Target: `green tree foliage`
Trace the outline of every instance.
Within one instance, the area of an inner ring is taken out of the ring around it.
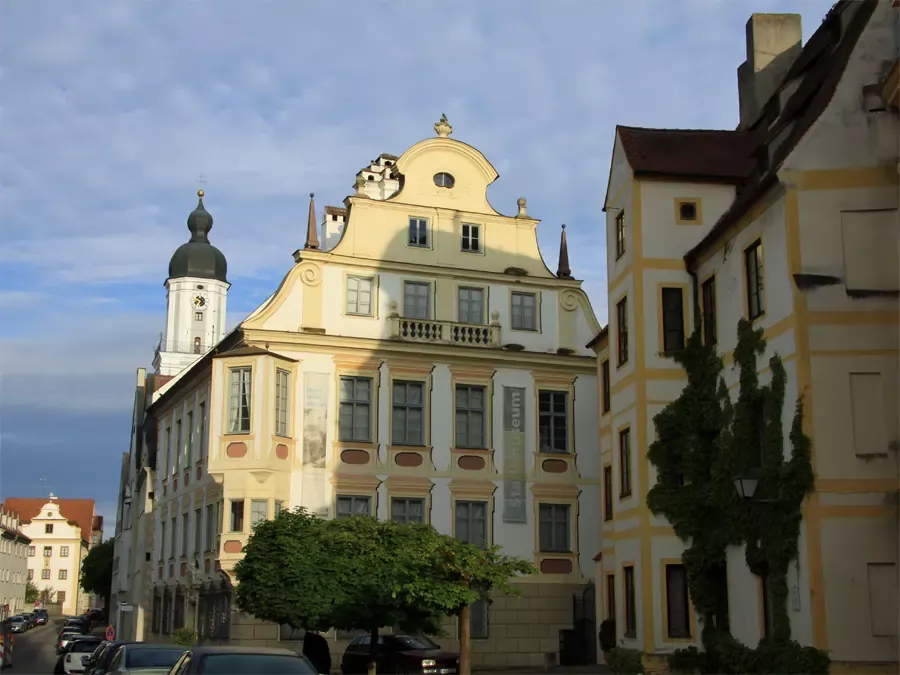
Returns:
[[[25,602],[29,604],[39,601],[40,595],[40,589],[30,580],[26,582]]]
[[[326,521],[299,509],[259,524],[244,549],[245,557],[234,567],[237,581],[236,598],[238,608],[261,619],[308,630],[365,630],[371,634],[373,649],[370,673],[374,667],[374,648],[380,626],[395,626],[405,631],[437,634],[443,616],[466,613],[469,605],[493,589],[509,591],[511,577],[533,571],[529,563],[505,556],[494,548],[485,551],[438,533],[431,526],[407,525],[365,517]]]
[[[106,606],[108,609],[111,593],[114,553],[114,540],[109,539],[91,548],[82,562],[80,581],[81,588],[86,592],[98,595],[104,598]]]
[[[803,431],[803,404],[798,397],[789,436],[791,453],[785,462],[782,418],[785,400],[786,372],[777,353],[769,359],[770,384],[760,386],[757,361],[767,347],[761,330],[742,318],[738,325],[738,341],[733,355],[735,367],[739,369],[738,398],[732,403],[722,379],[723,364],[714,349],[704,345],[696,332],[675,359],[686,371],[688,382],[681,395],[654,418],[658,438],[649,448],[648,457],[657,469],[658,481],[648,494],[648,505],[654,513],[664,515],[687,546],[682,557],[687,573],[691,599],[703,623],[703,643],[709,660],[703,668],[718,672],[743,672],[729,670],[729,663],[740,669],[751,660],[765,657],[768,663],[802,663],[808,668],[827,661],[827,655],[809,652],[792,641],[787,606],[787,575],[789,564],[797,558],[802,503],[815,482],[810,460],[810,441]],[[773,616],[773,635],[747,656],[731,636],[728,624],[726,558],[728,546],[745,545],[747,565],[754,574],[767,577]],[[755,503],[743,503],[733,485],[737,475],[753,475],[759,479]],[[686,651],[674,658],[689,662],[695,657]]]

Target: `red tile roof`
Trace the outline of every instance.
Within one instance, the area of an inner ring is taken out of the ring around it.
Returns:
[[[715,179],[730,182],[741,182],[749,176],[755,167],[754,151],[759,144],[759,137],[751,132],[724,130],[655,129],[621,126],[617,126],[617,133],[628,161],[635,175]]]
[[[91,499],[54,499],[55,503],[59,504],[60,512],[70,524],[81,528],[81,538],[86,542],[90,543],[94,517],[95,502]],[[23,523],[27,523],[40,514],[42,507],[50,500],[46,498],[18,498],[12,497],[6,499],[4,504],[7,509],[17,513]]]

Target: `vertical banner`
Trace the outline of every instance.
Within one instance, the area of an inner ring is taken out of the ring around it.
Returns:
[[[502,521],[508,523],[527,523],[526,497],[525,422],[524,402],[525,398],[525,388],[503,386],[503,409],[503,504]]]
[[[306,372],[304,376],[304,405],[303,428],[303,459],[304,465],[316,468],[325,468],[326,458],[327,413],[331,374],[325,373],[320,373]]]

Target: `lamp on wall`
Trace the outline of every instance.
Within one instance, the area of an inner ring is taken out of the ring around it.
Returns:
[[[772,503],[778,500],[773,499],[756,497],[757,492],[760,480],[759,474],[754,472],[747,472],[736,476],[733,481],[736,491],[743,501],[758,503]]]

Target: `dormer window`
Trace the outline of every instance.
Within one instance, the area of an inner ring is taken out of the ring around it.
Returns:
[[[434,182],[436,186],[446,188],[453,188],[455,184],[455,178],[450,174],[445,172],[441,172],[434,175]]]

